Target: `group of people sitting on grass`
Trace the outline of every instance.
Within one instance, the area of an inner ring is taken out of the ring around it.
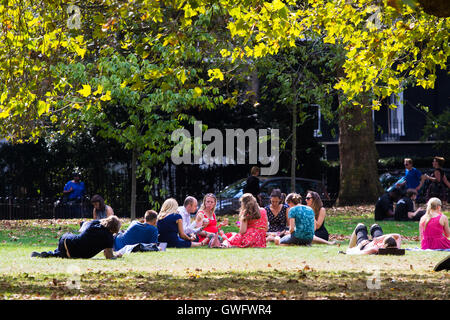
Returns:
[[[255,197],[249,193],[244,194],[240,199],[241,206],[239,212],[239,232],[224,232],[221,228],[228,225],[228,219],[218,222],[214,211],[217,203],[215,195],[211,193],[205,195],[199,210],[197,212],[197,200],[189,195],[180,207],[175,199],[171,198],[164,201],[159,213],[149,209],[145,214],[143,222],[133,221],[125,231],[120,231],[121,221],[114,214],[82,223],[79,234],[65,233],[59,240],[57,249],[49,252],[32,252],[31,257],[91,258],[103,250],[106,259],[113,259],[122,256],[128,246],[134,246],[138,244],[149,244],[166,243],[167,247],[184,248],[203,246],[226,248],[265,248],[268,241],[272,241],[277,245],[309,245],[313,243],[333,245],[336,241],[329,241],[329,235],[324,225],[326,215],[318,194],[312,191],[308,192],[305,198],[307,205],[302,205],[302,196],[292,192],[284,198],[279,189],[274,189],[271,194],[270,204],[264,208],[260,207]],[[422,249],[450,249],[450,232],[448,218],[441,213],[442,202],[437,198],[431,198],[428,202],[426,210],[419,223],[420,239]],[[384,235],[380,226],[375,224],[369,229],[373,240],[369,240],[367,228],[358,223],[351,237],[347,254],[376,254],[380,248],[400,248],[402,237],[398,234]],[[94,210],[104,210],[111,211],[94,205]],[[196,213],[195,218],[191,220],[191,216]]]
[[[427,201],[433,198],[439,198],[443,203],[447,203],[447,188],[450,188],[450,184],[442,168],[445,161],[443,157],[435,156],[432,163],[433,171],[430,175],[424,174],[419,170],[413,166],[413,161],[409,158],[404,158],[405,174],[395,185],[388,189],[388,192],[379,197],[375,205],[375,220],[417,221],[419,221],[425,214],[426,210],[423,208],[415,208],[416,199],[425,182],[429,181],[428,186],[424,192],[425,197]],[[394,211],[394,203],[396,204]]]

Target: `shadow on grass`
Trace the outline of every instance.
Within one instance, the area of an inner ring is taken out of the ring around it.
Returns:
[[[261,300],[280,299],[440,299],[448,299],[448,287],[450,280],[449,273],[434,273],[417,275],[412,272],[382,273],[374,280],[377,275],[364,272],[321,272],[300,270],[296,271],[242,272],[205,272],[188,270],[182,275],[173,275],[166,273],[129,272],[131,273],[95,272],[84,273],[78,280],[79,289],[69,289],[71,279],[67,274],[39,275],[22,274],[4,276],[0,281],[0,298],[7,299],[154,299],[158,300],[191,299],[222,299],[226,300],[255,299]]]

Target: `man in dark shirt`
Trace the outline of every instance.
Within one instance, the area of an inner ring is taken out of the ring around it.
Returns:
[[[56,250],[48,252],[33,252],[30,257],[38,257],[45,258],[49,257],[72,258],[82,258],[87,259],[93,257],[103,250],[104,250],[104,254],[107,259],[112,259],[122,256],[118,254],[114,255],[113,251],[114,239],[113,234],[117,233],[120,229],[121,223],[117,216],[110,216],[104,219],[90,221],[83,224],[80,234],[65,233],[59,240],[58,247]]]
[[[246,181],[246,185],[244,186],[243,193],[251,193],[257,200],[259,204],[260,202],[259,196],[260,190],[260,182],[257,176],[261,173],[259,167],[255,166],[251,168],[251,176],[248,177]]]
[[[417,196],[417,190],[412,188],[407,190],[405,196],[403,197],[397,202],[394,214],[394,220],[401,221],[420,221],[420,218],[424,215],[426,211],[420,208],[414,211],[414,201]]]
[[[393,203],[398,201],[401,197],[401,192],[399,188],[394,188],[393,190],[379,197],[375,205],[375,220],[394,220],[394,214]]]

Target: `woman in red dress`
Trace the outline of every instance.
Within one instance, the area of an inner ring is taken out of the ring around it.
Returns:
[[[237,247],[242,248],[251,247],[262,248],[266,247],[266,233],[268,229],[268,222],[266,210],[264,208],[260,208],[255,197],[251,193],[246,193],[240,198],[241,206],[239,215],[240,229],[238,233],[230,233],[226,234],[226,240],[224,240],[224,245],[228,247]]]
[[[208,220],[208,225],[201,230],[203,231],[198,234],[199,242],[205,241],[205,242],[209,240],[208,234],[214,234],[218,233],[221,227],[227,224],[226,221],[218,225],[215,214],[215,208],[217,203],[217,199],[214,194],[208,192],[204,197],[200,208],[196,216],[196,221],[197,227],[202,226],[204,220]]]

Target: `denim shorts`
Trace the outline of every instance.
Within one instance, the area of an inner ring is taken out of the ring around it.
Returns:
[[[284,244],[303,245],[310,245],[312,241],[312,239],[308,239],[308,240],[296,238],[295,236],[289,233],[287,235],[283,236],[280,240],[280,244]]]

